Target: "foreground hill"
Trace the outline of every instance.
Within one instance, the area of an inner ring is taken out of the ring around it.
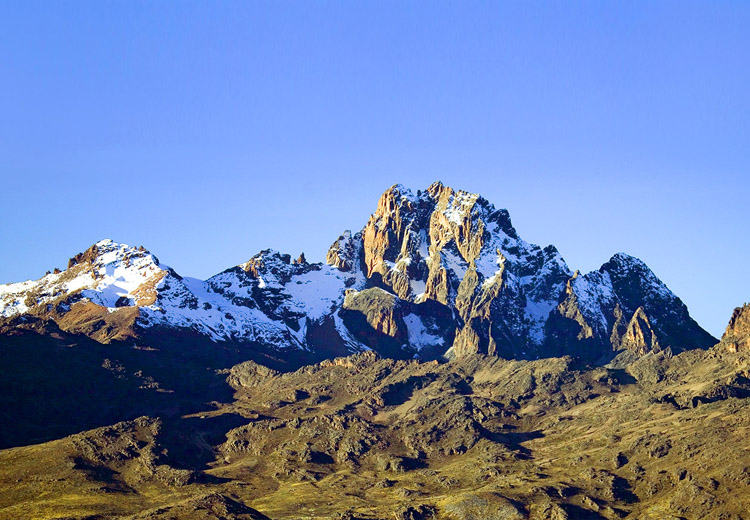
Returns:
[[[673,357],[654,352],[627,366],[575,370],[569,357],[528,361],[469,355],[448,363],[391,360],[367,352],[282,373],[248,361],[223,372],[235,395],[183,416],[141,417],[45,443],[0,451],[0,518],[275,519],[506,519],[651,518],[656,519],[745,518],[750,506],[750,455],[746,441],[750,430],[750,360],[722,344],[708,351],[692,350]]]
[[[68,333],[82,335],[104,344],[115,342],[159,348],[179,338],[207,349],[215,345],[242,348],[249,359],[275,354],[290,367],[371,349],[388,357],[432,359],[482,353],[515,360],[568,355],[587,362],[606,363],[623,350],[638,356],[653,352],[706,348],[717,342],[690,317],[686,307],[642,261],[622,253],[616,254],[598,270],[587,274],[572,272],[554,246],[540,247],[520,239],[506,210],[497,209],[483,197],[436,184],[415,193],[397,184],[381,195],[374,213],[360,233],[345,232],[329,249],[325,265],[267,250],[206,280],[183,277],[145,249],[103,240],[70,259],[66,270],[54,270],[38,280],[0,286],[0,333],[14,331],[24,319],[43,320]]]

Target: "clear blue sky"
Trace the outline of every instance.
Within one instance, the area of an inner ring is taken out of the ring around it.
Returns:
[[[438,178],[448,185],[482,193],[498,206],[508,208],[518,231],[527,241],[556,244],[572,269],[594,270],[618,250],[640,257],[686,302],[695,318],[715,336],[721,333],[734,307],[750,299],[748,227],[750,220],[750,2],[288,2],[41,2],[5,0],[0,11],[0,282],[36,278],[102,237],[146,246],[180,273],[204,278],[270,247],[318,260],[343,229],[361,229],[381,192],[396,181],[420,189]]]

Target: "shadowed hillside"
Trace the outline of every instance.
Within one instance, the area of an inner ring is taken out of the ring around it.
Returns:
[[[722,344],[708,351],[691,351],[672,357],[656,353],[622,366],[577,369],[570,358],[515,361],[475,355],[447,363],[390,360],[365,353],[281,373],[248,360],[221,374],[234,394],[221,403],[204,403],[200,411],[143,417],[40,444],[0,451],[0,518],[266,518],[459,519],[486,518],[743,518],[749,506],[750,460],[745,440],[750,429],[750,360]]]

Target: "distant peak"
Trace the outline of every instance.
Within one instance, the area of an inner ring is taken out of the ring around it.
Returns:
[[[260,251],[257,254],[253,255],[249,261],[241,265],[244,265],[254,261],[267,261],[272,260],[281,261],[287,264],[291,263],[291,254],[282,253],[274,249],[268,248]]]
[[[381,198],[381,202],[389,200],[394,200],[400,203],[405,200],[413,203],[417,201],[418,197],[411,189],[401,184],[394,184],[384,192]]]
[[[244,271],[259,276],[263,273],[274,273],[276,274],[298,272],[309,268],[315,264],[309,264],[303,251],[295,260],[290,254],[280,252],[274,249],[264,249],[253,256],[247,261],[237,266]]]
[[[445,189],[445,188],[444,184],[440,181],[435,181],[428,187],[426,191],[432,195],[434,197],[436,196]]]
[[[396,214],[407,215],[411,218],[416,217],[423,228],[430,224],[423,217],[434,211],[441,211],[451,223],[475,222],[479,219],[483,220],[485,224],[493,224],[509,237],[515,239],[519,238],[510,218],[509,212],[505,209],[498,209],[490,202],[478,193],[462,190],[458,190],[444,184],[440,181],[434,181],[427,189],[414,191],[400,184],[395,184],[386,190],[381,196],[373,216],[375,219],[388,218]]]
[[[103,249],[111,247],[112,243],[113,243],[111,239],[104,239],[94,244],[84,251],[75,255],[69,259],[67,267],[69,269],[80,264],[93,262],[100,254]]]
[[[129,257],[150,255],[156,265],[160,264],[158,259],[151,253],[142,246],[135,247],[127,244],[116,242],[108,238],[97,242],[84,251],[76,255],[69,259],[67,268],[70,268],[76,265],[87,263],[93,263],[104,258],[106,263]]]
[[[612,256],[610,260],[619,262],[624,263],[643,263],[641,260],[633,256],[623,252],[617,252]]]
[[[618,252],[611,257],[609,261],[605,263],[602,267],[603,270],[621,269],[629,270],[634,268],[645,271],[651,271],[648,267],[642,260],[638,258],[623,252]]]

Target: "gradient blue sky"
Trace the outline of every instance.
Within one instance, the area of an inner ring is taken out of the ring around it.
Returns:
[[[421,189],[435,180],[484,195],[498,206],[508,208],[518,232],[529,242],[555,244],[573,269],[594,270],[619,250],[641,257],[688,305],[694,317],[714,335],[720,335],[734,307],[750,299],[748,227],[750,220],[750,2],[248,2],[41,2],[5,0],[0,6],[0,282],[36,278],[103,237],[147,247],[183,275],[207,277],[268,247],[320,260],[341,230],[362,228],[380,193],[394,182]]]

